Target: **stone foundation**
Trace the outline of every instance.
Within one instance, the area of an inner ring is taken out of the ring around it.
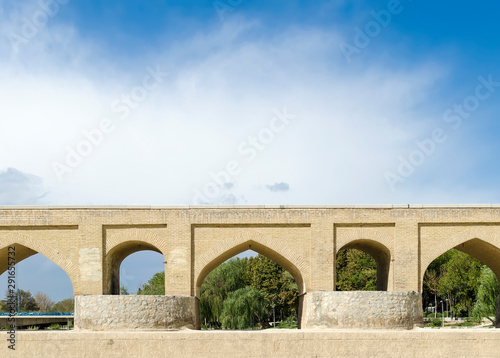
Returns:
[[[171,332],[163,331],[147,332],[143,331],[111,332],[71,331],[25,331],[17,332],[15,351],[8,349],[6,339],[0,346],[0,357],[7,358],[33,357],[42,358],[67,357],[78,358],[100,357],[111,358],[136,357],[229,358],[338,358],[404,358],[408,357],[457,358],[487,358],[498,357],[500,349],[500,331],[493,329],[425,329],[403,330],[284,330],[272,329],[263,331],[205,331],[187,330]]]
[[[166,330],[199,329],[199,305],[196,298],[184,296],[154,296],[132,295],[85,295],[75,297],[75,329],[100,331],[119,330]]]
[[[334,328],[383,329],[412,329],[416,326],[423,326],[423,319],[421,294],[417,292],[358,291],[345,292],[337,291],[316,291],[307,293],[304,297],[303,302],[302,328],[325,328],[330,329]]]

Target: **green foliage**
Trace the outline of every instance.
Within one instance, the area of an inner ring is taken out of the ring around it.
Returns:
[[[19,302],[18,306],[19,308],[19,312],[31,312],[40,310],[37,305],[35,300],[30,291],[19,290],[16,294],[18,298]],[[9,308],[6,302],[10,300],[9,292],[6,290],[3,308],[6,312]],[[16,309],[17,312],[17,306]]]
[[[337,276],[336,289],[339,291],[372,291],[376,290],[376,280],[377,272],[376,263],[372,256],[362,251],[354,249],[340,250],[336,258],[336,268]]]
[[[432,321],[432,327],[441,327],[442,325],[442,319],[440,318],[434,318]]]
[[[486,318],[495,324],[496,302],[499,292],[499,284],[496,276],[491,269],[484,265],[481,269],[481,273],[479,279],[479,287],[476,298],[477,298],[472,311],[473,317],[479,320]]]
[[[153,276],[147,283],[142,285],[143,286],[137,290],[137,295],[165,295],[165,272],[160,272],[153,275]]]
[[[201,288],[200,303],[200,313],[202,320],[206,326],[213,327],[220,327],[220,317],[223,309],[223,305],[230,292],[246,287],[246,282],[245,282],[247,259],[242,259],[236,258],[228,261],[222,264],[208,274],[203,283]]]
[[[28,325],[27,330],[38,330],[41,328],[38,326],[29,326]]]
[[[448,300],[450,310],[457,316],[469,315],[474,305],[479,287],[479,279],[481,272],[482,263],[469,255],[455,249],[452,249],[440,256],[431,263],[425,272],[423,284],[423,306],[426,307],[430,305],[436,306],[440,310],[442,305],[438,302]],[[446,309],[446,302],[444,306]]]
[[[60,324],[52,324],[47,328],[50,330],[59,330],[61,328]]]
[[[277,321],[281,320],[291,315],[297,315],[298,307],[298,287],[292,275],[273,261],[261,255],[252,258],[232,259],[220,265],[207,276],[202,285],[200,299],[200,313],[204,327],[218,328],[222,327],[233,328],[251,328],[259,321],[260,326],[267,326],[274,320],[273,311]],[[258,305],[252,308],[251,312],[240,305],[251,297],[257,300]],[[243,315],[239,321],[235,318],[238,311]],[[257,298],[262,296],[262,302]],[[259,295],[255,296],[257,291]]]
[[[58,302],[52,307],[51,312],[61,312],[66,313],[73,312],[74,310],[74,298],[68,298],[62,300]]]
[[[298,328],[298,325],[297,318],[295,315],[291,315],[284,320],[278,324],[278,328],[289,329],[294,329]]]
[[[298,308],[298,287],[292,275],[273,261],[262,255],[259,255],[248,259],[247,271],[246,275],[249,285],[260,291],[264,295],[266,311],[271,314],[273,307],[279,321],[293,314],[297,314]]]
[[[472,309],[479,286],[479,278],[482,266],[481,262],[462,252],[455,250],[449,250],[453,252],[450,258],[443,267],[443,273],[438,285],[438,295],[442,297],[449,297],[453,312],[457,314],[464,312],[468,314]]]
[[[223,304],[223,309],[220,317],[221,323],[223,328],[236,329],[242,329],[254,327],[256,323],[261,320],[264,310],[264,294],[252,287],[245,287],[229,293],[227,298]]]
[[[120,286],[120,295],[130,295],[130,294],[128,290],[125,286]]]

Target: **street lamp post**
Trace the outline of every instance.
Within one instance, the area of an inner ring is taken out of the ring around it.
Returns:
[[[444,329],[444,305],[443,300],[440,301],[442,308],[442,326]]]

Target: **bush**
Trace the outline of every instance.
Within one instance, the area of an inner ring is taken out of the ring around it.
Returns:
[[[52,324],[47,328],[50,330],[59,330],[61,328],[59,324]]]
[[[289,329],[293,329],[298,328],[298,324],[297,319],[295,315],[291,315],[288,317],[280,323],[279,323],[277,327],[280,328]]]
[[[30,326],[26,329],[29,330],[38,330],[41,328],[38,326]]]
[[[479,317],[467,317],[463,320],[466,322],[471,323],[479,323],[477,324],[481,323],[482,319]]]
[[[441,327],[442,325],[442,319],[438,318],[436,318],[432,320],[432,327]]]

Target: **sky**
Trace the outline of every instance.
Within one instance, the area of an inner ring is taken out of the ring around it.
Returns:
[[[406,0],[374,1],[261,1],[257,0],[143,1],[0,0],[0,205],[241,205],[458,204],[499,203],[500,168],[495,164],[499,155],[500,73],[500,3],[488,0],[465,6],[455,1]],[[138,283],[148,281],[144,274],[132,274]]]

